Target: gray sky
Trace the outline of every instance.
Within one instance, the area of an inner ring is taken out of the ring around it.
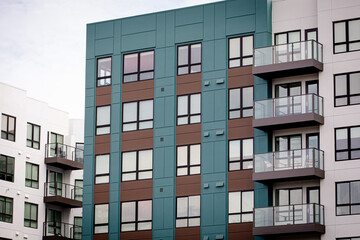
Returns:
[[[0,81],[26,90],[29,96],[49,103],[49,105],[69,112],[71,118],[83,118],[84,112],[85,60],[86,24],[94,22],[118,18],[183,7],[219,1],[220,0],[0,0]]]

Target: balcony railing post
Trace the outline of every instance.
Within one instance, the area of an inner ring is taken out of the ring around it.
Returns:
[[[315,209],[315,203],[311,203],[313,204],[313,220],[312,218],[313,223],[316,223],[315,212],[316,212]],[[320,216],[319,215],[319,217],[320,217]]]
[[[292,215],[293,219],[293,226],[295,223],[295,205],[289,205],[291,206],[293,211],[292,210],[293,213],[293,217]]]

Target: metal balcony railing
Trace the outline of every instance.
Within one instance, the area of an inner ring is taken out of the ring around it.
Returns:
[[[49,143],[51,144],[46,144],[46,158],[50,158],[54,157],[63,158],[69,160],[78,162],[83,163],[83,149],[77,148],[63,144],[59,143]]]
[[[83,189],[82,187],[74,186],[72,185],[59,182],[48,182],[44,183],[44,187],[45,185],[44,192],[45,190],[44,196],[47,197],[57,196],[69,199],[80,201],[82,201],[83,195]]]
[[[82,239],[82,227],[80,226],[75,225],[61,222],[44,222],[43,234],[44,238],[53,236],[62,237],[65,239]]]
[[[323,45],[313,40],[284,44],[258,48],[254,49],[254,67],[275,64],[293,62],[303,60],[313,59],[319,62],[323,62]]]

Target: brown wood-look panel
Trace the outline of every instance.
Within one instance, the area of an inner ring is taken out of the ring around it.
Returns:
[[[240,171],[232,171],[228,172],[228,190],[229,192],[234,191],[254,190],[254,183],[252,180],[252,176],[253,170],[242,170]]]
[[[105,86],[101,87],[97,87],[96,90],[96,106],[100,106],[109,105],[111,104],[111,86]]]
[[[153,129],[145,129],[147,130],[143,130],[124,132],[122,133],[121,142],[121,150],[122,152],[153,148]]]
[[[125,232],[121,232],[120,235],[120,239],[123,240],[151,240],[152,238],[152,231],[150,230],[148,231],[143,231]]]
[[[194,74],[189,74],[178,76],[177,75],[176,84],[176,94],[178,95],[182,95],[196,93],[201,92],[201,73],[196,73]]]
[[[93,236],[93,240],[108,240],[109,239],[109,235],[107,234],[94,234]]]
[[[245,138],[250,138],[254,137],[254,130],[252,126],[252,118],[240,118],[238,119],[234,119],[228,120],[228,139],[231,140]]]
[[[252,74],[252,66],[249,66],[245,67],[241,67],[228,69],[228,87],[229,89],[242,87],[255,85],[254,84],[254,77]]]
[[[105,134],[107,135],[103,135],[95,136],[95,155],[101,154],[105,154],[110,153],[110,144],[111,140],[110,134]]]
[[[192,144],[196,144],[201,142],[201,124],[190,124],[186,125],[176,126],[176,145],[183,145]]]
[[[201,231],[200,227],[188,227],[186,228],[176,228],[175,231],[175,239],[178,240],[192,240],[201,239]]]
[[[122,102],[129,102],[143,100],[149,99],[153,99],[154,97],[154,80],[147,80],[143,81],[139,81],[127,83],[122,84]]]
[[[183,196],[200,195],[201,193],[201,175],[192,175],[190,176],[186,176],[176,177],[176,196],[178,197]]]
[[[131,181],[125,182],[121,182],[120,202],[121,201],[128,201],[141,200],[152,199],[153,197],[153,181],[154,180],[151,179],[147,180]]]
[[[109,203],[109,185],[108,183],[106,184],[94,184],[94,204],[98,204]]]
[[[253,223],[240,223],[236,224],[228,224],[228,240],[236,240],[240,239],[245,240],[253,240],[254,238],[253,234],[252,236],[252,231]]]

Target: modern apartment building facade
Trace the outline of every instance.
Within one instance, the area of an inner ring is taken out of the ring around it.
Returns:
[[[291,0],[229,0],[210,4],[96,23],[87,25],[84,200],[83,239],[337,239],[357,239],[360,235],[360,152],[360,1],[310,0],[301,1]]]
[[[68,113],[51,107],[46,103],[26,96],[26,91],[0,82],[0,103],[1,125],[0,152],[0,239],[27,239],[31,240],[46,239],[81,239],[82,205],[83,150],[83,119],[69,119]]]

